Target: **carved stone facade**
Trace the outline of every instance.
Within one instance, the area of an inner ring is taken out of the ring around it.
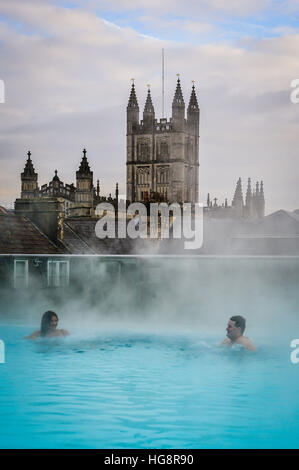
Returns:
[[[127,199],[130,203],[146,201],[152,192],[159,195],[168,202],[189,202],[193,203],[198,202],[199,184],[199,108],[193,84],[189,105],[187,111],[187,120],[185,116],[185,106],[179,78],[172,105],[172,116],[169,121],[164,117],[158,122],[155,118],[155,113],[149,89],[143,114],[143,120],[139,121],[139,109],[134,85],[133,83],[127,109]]]
[[[116,185],[115,198],[111,198],[111,193],[108,198],[100,195],[100,189],[99,180],[97,180],[97,185],[95,189],[93,182],[93,173],[90,168],[86,155],[87,152],[84,148],[82,158],[79,169],[76,173],[76,186],[73,184],[64,184],[60,179],[56,169],[53,179],[47,184],[43,184],[39,189],[38,182],[38,175],[34,169],[30,150],[27,154],[27,159],[23,173],[21,175],[21,198],[17,201],[32,200],[36,201],[40,199],[45,200],[59,199],[60,206],[63,207],[63,217],[91,217],[95,216],[95,209],[97,205],[102,202],[108,202],[112,204],[116,207],[118,199],[118,182]]]

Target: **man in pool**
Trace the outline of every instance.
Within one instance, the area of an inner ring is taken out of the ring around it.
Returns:
[[[34,340],[40,337],[45,337],[49,338],[56,337],[64,337],[70,334],[68,331],[63,329],[57,329],[58,321],[58,317],[56,313],[52,311],[48,311],[43,314],[41,322],[41,329],[34,332],[30,335],[25,337],[24,339],[30,339]]]
[[[255,345],[251,342],[249,338],[245,337],[243,334],[245,330],[246,325],[246,321],[244,317],[238,315],[236,316],[232,316],[228,322],[226,330],[227,332],[227,338],[223,341],[222,345],[230,347],[234,344],[239,344],[248,350],[255,351],[256,349]]]

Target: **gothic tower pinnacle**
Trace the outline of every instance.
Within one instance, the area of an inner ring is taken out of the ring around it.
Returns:
[[[172,104],[172,121],[174,130],[184,130],[185,110],[185,104],[181,88],[180,79],[178,74],[177,84]]]
[[[134,79],[132,79],[132,86],[127,108],[127,132],[128,134],[133,132],[133,131],[137,129],[139,122],[139,108],[135,90]]]
[[[145,128],[150,128],[153,126],[155,118],[155,113],[150,91],[150,87],[148,84],[148,90],[143,115],[143,124]]]
[[[187,112],[187,119],[188,125],[191,131],[197,136],[198,136],[199,132],[199,107],[195,90],[194,81],[192,81],[193,84],[188,107]]]
[[[81,215],[90,215],[90,210],[93,206],[93,197],[94,193],[93,188],[93,173],[90,169],[88,161],[86,155],[87,151],[84,147],[83,156],[80,165],[79,169],[76,173],[76,177],[77,189],[75,195],[75,202],[82,207]]]
[[[243,208],[244,204],[243,200],[242,183],[241,179],[240,177],[237,183],[235,192],[234,197],[232,203],[232,207],[234,207],[236,215],[239,217],[242,217],[243,215]]]
[[[259,218],[263,218],[265,215],[265,201],[264,192],[263,181],[261,181],[260,186],[259,199],[258,210],[258,214]]]
[[[252,218],[253,216],[253,198],[251,184],[251,178],[248,178],[248,182],[246,195],[245,206],[245,214],[246,218]]]
[[[38,174],[35,172],[31,158],[31,154],[30,149],[27,153],[27,160],[24,169],[23,173],[21,175],[21,198],[30,199],[38,196],[38,190],[39,192],[38,183]]]

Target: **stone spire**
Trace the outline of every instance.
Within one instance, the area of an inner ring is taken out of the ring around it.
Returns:
[[[128,103],[127,109],[130,108],[137,108],[139,109],[138,105],[137,96],[136,95],[134,81],[132,81],[132,84],[131,91]]]
[[[260,186],[259,196],[258,209],[258,216],[259,218],[263,218],[265,215],[265,201],[264,192],[263,181],[261,181]]]
[[[144,109],[143,116],[143,124],[144,126],[149,128],[152,127],[153,124],[155,119],[155,114],[154,107],[152,101],[149,84],[148,87],[148,89],[147,96]]]
[[[144,109],[144,113],[155,113],[154,108],[152,101],[150,90],[149,86],[145,105]]]
[[[23,173],[21,173],[21,198],[30,199],[36,197],[38,197],[39,193],[38,182],[38,175],[35,171],[31,158],[31,154],[30,149],[27,153],[27,160],[24,169]]]
[[[235,215],[238,217],[242,217],[243,215],[243,208],[244,204],[243,200],[242,183],[241,179],[240,177],[237,183],[235,192],[234,197],[232,202],[232,206],[235,210]]]
[[[195,90],[194,81],[192,81],[193,84],[189,103],[187,111],[187,118],[188,126],[190,130],[195,136],[199,136],[199,107]]]
[[[248,207],[252,198],[251,180],[251,179],[252,178],[248,178],[248,183],[246,195],[246,204]]]
[[[35,172],[31,158],[31,154],[30,149],[27,153],[27,157],[28,157],[25,165],[23,175],[27,175],[27,176],[36,174],[35,173]]]
[[[132,86],[127,108],[127,134],[130,134],[136,130],[138,126],[139,122],[139,108],[135,90],[134,79],[132,79]]]
[[[244,212],[244,216],[247,218],[252,218],[254,214],[253,213],[253,195],[251,185],[251,178],[248,178],[248,182],[246,195]]]
[[[75,198],[76,208],[77,212],[76,215],[85,216],[90,216],[93,205],[94,196],[93,177],[93,173],[90,169],[87,159],[86,155],[87,151],[84,147],[83,153],[83,157],[79,169],[76,173],[76,180],[77,188],[75,194]]]
[[[261,183],[261,189],[259,183],[260,182],[256,182],[255,191],[253,191],[252,202],[253,212],[253,216],[256,218],[262,218],[264,215],[264,199],[263,190],[263,186]]]
[[[194,83],[193,82],[192,89],[190,99],[188,107],[188,112],[193,111],[199,111],[199,108],[196,94],[195,89]]]
[[[256,189],[255,193],[258,198],[260,194],[259,187],[259,182],[256,182]]]
[[[185,109],[185,105],[183,96],[181,88],[180,79],[178,75],[176,90],[175,89],[175,94],[173,100],[172,106],[175,106],[184,107]]]
[[[243,204],[243,200],[242,183],[241,178],[239,178],[237,182],[236,188],[232,204],[233,205],[238,202],[242,202],[242,206]]]
[[[185,104],[181,88],[180,80],[178,76],[177,83],[175,93],[172,104],[172,119],[173,129],[177,131],[183,131],[185,127]]]
[[[84,147],[83,154],[83,155],[81,163],[79,169],[79,173],[84,174],[88,174],[90,173],[90,169],[89,164],[87,160],[86,154],[87,152],[85,148]]]

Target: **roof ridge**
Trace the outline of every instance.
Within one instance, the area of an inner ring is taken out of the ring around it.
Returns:
[[[276,211],[275,211],[272,213],[265,216],[265,219],[275,216],[280,215],[285,215],[289,217],[291,219],[297,222],[299,222],[299,214],[297,214],[292,211],[288,211],[284,209],[280,209]]]
[[[76,237],[84,244],[95,254],[96,254],[96,250],[95,252],[92,247],[82,238],[81,238],[79,234],[77,234],[73,228],[64,220],[64,224],[68,225],[67,226]]]
[[[58,246],[43,232],[42,232],[36,224],[28,218],[27,217],[23,217],[23,219],[35,228],[49,243],[59,251],[60,251]]]

